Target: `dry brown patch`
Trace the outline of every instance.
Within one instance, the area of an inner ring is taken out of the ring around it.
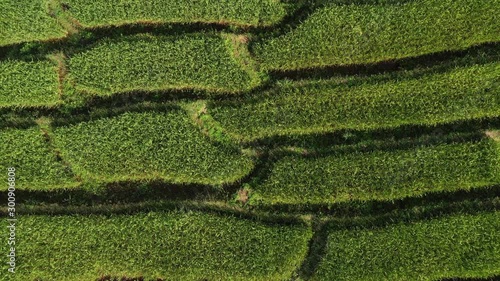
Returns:
[[[293,147],[286,147],[285,150],[288,151],[299,154],[303,156],[307,156],[311,154],[311,152],[307,149],[305,148],[295,147],[291,146]]]
[[[489,130],[485,132],[485,135],[490,138],[494,139],[496,141],[500,141],[500,130]]]
[[[207,114],[207,108],[206,104],[202,104],[204,105],[200,108],[199,113],[199,115],[206,114]]]
[[[249,197],[249,191],[246,189],[240,189],[237,194],[237,201],[243,203],[241,204],[245,204],[248,201]]]
[[[249,40],[248,36],[242,35],[238,35],[237,37],[236,35],[236,39],[239,43],[246,44],[247,44]]]
[[[61,52],[56,54],[51,57],[53,61],[57,63],[58,83],[58,93],[60,98],[62,97],[63,93],[63,87],[65,78],[67,74],[67,68],[65,62],[66,58],[64,54]]]
[[[241,44],[247,44],[249,40],[247,36],[243,35],[239,35],[235,36],[230,36],[233,47],[233,53],[234,57],[238,58],[242,55],[241,54],[239,49]],[[243,63],[247,64],[246,62]]]

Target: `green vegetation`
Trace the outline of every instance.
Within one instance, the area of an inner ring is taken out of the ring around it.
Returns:
[[[500,82],[498,78],[500,74],[500,64],[496,62],[465,67],[460,67],[441,73],[432,72],[428,73],[407,72],[369,77],[342,77],[324,81],[284,82],[261,96],[247,98],[233,102],[218,102],[208,105],[208,111],[230,135],[237,139],[247,141],[270,136],[330,132],[343,129],[351,129],[362,130],[397,127],[403,125],[431,125],[469,119],[475,119],[498,116],[500,112]]]
[[[5,60],[7,61],[0,61],[0,108],[5,107],[50,107],[60,104],[58,89],[58,76],[56,66],[52,63],[48,61],[25,62],[21,61]]]
[[[51,190],[61,188],[68,188],[78,185],[72,178],[71,171],[58,161],[55,153],[47,143],[38,127],[33,127],[26,129],[2,129],[0,132],[0,171],[7,171],[8,166],[16,168],[16,177],[17,189],[32,190]],[[5,191],[9,186],[3,185],[1,190]]]
[[[390,149],[364,151],[356,146],[337,149],[328,154],[303,156],[299,155],[284,156],[273,164],[269,177],[262,184],[254,186],[250,200],[253,205],[270,204],[326,204],[356,200],[366,201],[373,200],[388,201],[408,197],[415,197],[430,192],[464,190],[492,185],[500,183],[500,158],[496,141],[486,137],[484,140],[459,143],[445,143],[405,148],[394,147]]]
[[[495,15],[500,8],[500,2],[496,0],[414,0],[394,3],[385,1],[365,3],[353,3],[346,5],[337,1],[328,1],[323,7],[319,8],[297,27],[289,32],[276,38],[264,40],[254,49],[264,69],[285,70],[336,65],[363,64],[421,55],[449,50],[458,50],[481,43],[500,40],[500,26]]]
[[[48,5],[48,1],[44,0],[21,0],[17,1],[11,0],[2,0],[0,3],[1,18],[0,16],[0,46],[8,45],[25,42],[36,41],[45,41],[64,37],[66,33],[62,27],[58,24],[57,20],[49,15]]]
[[[260,83],[259,75],[241,62],[245,60],[246,54],[241,45],[234,45],[231,36],[218,36],[197,34],[177,37],[156,37],[143,35],[128,37],[117,40],[105,40],[96,44],[94,48],[74,55],[70,58],[68,79],[78,90],[97,95],[108,95],[121,92],[142,91],[155,91],[173,89],[188,89],[205,90],[215,92],[237,92],[251,89]]]
[[[361,281],[398,280],[440,280],[444,278],[460,277],[465,278],[484,278],[500,274],[500,231],[500,212],[494,212],[475,215],[458,215],[407,224],[396,224],[381,228],[340,230],[332,229],[328,236],[326,253],[319,266],[317,273],[313,276],[312,280],[357,280]]]
[[[0,0],[0,168],[5,183],[0,192],[13,209],[0,211],[0,218],[14,217],[16,229],[5,232],[16,245],[15,274],[8,272],[10,256],[1,266],[0,280],[79,281],[95,280],[244,281],[440,280],[458,278],[500,276],[500,26],[497,22],[500,0],[134,0]],[[15,192],[9,189],[9,167],[15,167]],[[13,251],[6,241],[0,245],[3,255]]]
[[[293,271],[299,266],[307,251],[307,242],[311,235],[311,229],[303,225],[283,225],[264,223],[228,216],[223,216],[193,212],[182,213],[178,212],[162,213],[153,212],[128,215],[105,215],[37,216],[21,216],[17,226],[19,246],[18,259],[22,262],[14,275],[8,276],[14,280],[95,280],[101,276],[109,275],[121,278],[122,276],[135,277],[143,276],[147,280],[162,278],[166,280],[261,280],[289,280]],[[3,264],[2,276],[9,274]],[[0,248],[5,252],[7,243],[3,243]]]
[[[278,23],[286,14],[285,5],[275,0],[219,0],[195,1],[157,0],[151,1],[127,0],[95,1],[91,2],[83,0],[62,0],[68,7],[68,13],[85,27],[90,28],[107,25],[119,25],[135,23],[208,23],[228,24],[243,26],[265,26]]]
[[[148,179],[161,179],[172,183],[181,184],[191,183],[217,185],[234,182],[240,179],[249,173],[253,167],[252,160],[243,156],[237,151],[231,148],[211,144],[208,139],[201,134],[184,111],[174,108],[161,112],[127,113],[111,118],[103,118],[96,120],[58,127],[54,128],[54,142],[61,151],[64,159],[71,163],[74,172],[83,178],[106,182]]]

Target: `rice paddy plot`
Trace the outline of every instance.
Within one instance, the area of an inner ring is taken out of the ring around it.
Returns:
[[[15,107],[21,108],[32,107],[52,107],[62,104],[59,95],[59,89],[57,67],[51,61],[33,61],[29,62],[10,60],[0,61],[0,108]]]
[[[340,280],[376,281],[381,280],[441,280],[447,278],[486,278],[483,280],[493,280],[486,277],[498,276],[500,259],[500,212],[495,212],[472,215],[456,215],[403,224],[395,224],[377,228],[357,228],[345,230],[335,229],[333,225],[328,235],[326,253],[319,265],[318,269],[311,279],[315,281]]]
[[[330,153],[305,155],[298,154],[286,155],[273,163],[269,176],[261,183],[253,186],[249,203],[253,205],[296,204],[330,204],[353,201],[390,201],[410,197],[417,197],[428,193],[457,191],[496,185],[500,183],[500,152],[497,141],[485,137],[484,139],[462,142],[442,143],[412,146],[405,143],[405,148],[363,150],[361,146],[339,147]]]
[[[118,93],[139,91],[144,92],[153,92],[169,90],[201,90],[211,92],[235,93],[252,89],[260,84],[260,75],[251,67],[251,63],[243,64],[248,60],[248,56],[245,45],[237,40],[231,35],[219,35],[196,34],[179,36],[156,36],[140,35],[127,37],[120,39],[106,39],[97,43],[91,49],[72,55],[68,62],[69,72],[67,78],[68,83],[77,90],[78,94],[85,94],[103,96],[107,96]]]
[[[65,0],[60,3],[65,6],[67,14],[75,19],[86,28],[94,28],[102,26],[117,26],[136,23],[157,24],[175,23],[188,24],[198,23],[217,24],[241,26],[266,26],[277,24],[286,14],[286,5],[280,1],[268,0],[210,0],[206,1],[172,0],[158,0],[150,1],[128,0],[95,1],[91,2],[83,0]]]
[[[240,218],[231,215],[223,216],[199,212],[172,212],[143,213],[124,215],[111,214],[107,215],[21,215],[16,226],[17,240],[20,244],[17,258],[19,262],[16,273],[9,276],[9,280],[94,280],[104,276],[137,278],[142,277],[146,280],[155,280],[159,278],[166,280],[251,280],[255,281],[288,280],[307,253],[307,241],[313,236],[310,228],[304,225],[285,225],[265,223]],[[4,263],[1,276],[5,277],[9,274]],[[1,250],[7,253],[7,243],[2,243]]]
[[[0,46],[10,45],[19,43],[37,41],[46,41],[63,38],[67,33],[54,17],[49,14],[48,1],[44,0],[2,0],[0,3],[0,11],[2,11],[2,15],[0,18]]]
[[[61,151],[62,157],[72,165],[74,172],[84,179],[105,182],[111,182],[137,180],[163,180],[170,183],[179,184],[196,184],[217,185],[235,182],[249,173],[253,167],[253,161],[236,150],[231,148],[214,145],[196,127],[185,112],[179,109],[173,108],[162,112],[128,112],[117,116],[62,126],[54,128],[54,143]]]
[[[229,135],[240,141],[252,141],[257,139],[276,136],[297,135],[333,132],[346,129],[355,130],[368,130],[394,128],[404,125],[432,125],[449,123],[462,120],[479,119],[500,116],[500,65],[497,61],[489,63],[458,67],[438,72],[423,72],[413,71],[364,77],[348,76],[316,81],[281,82],[272,89],[260,95],[241,98],[235,101],[223,101],[209,103],[208,112],[219,122]]]
[[[60,161],[57,156],[55,151],[50,147],[43,135],[39,127],[32,127],[27,129],[19,129],[9,128],[0,130],[0,170],[6,172],[9,167],[14,167],[16,171],[16,189],[29,190],[54,190],[64,188],[70,188],[78,185],[72,174],[71,170]],[[2,191],[6,191],[8,187],[7,184],[2,185]]]
[[[414,0],[410,1],[357,1],[347,4],[342,1],[327,1],[295,28],[276,38],[265,39],[255,47],[256,56],[264,69],[282,71],[336,65],[366,64],[452,50],[459,50],[486,42],[496,42],[500,40],[500,27],[496,16],[500,6],[498,0]]]

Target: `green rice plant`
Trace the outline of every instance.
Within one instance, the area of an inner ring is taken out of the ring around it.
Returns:
[[[7,272],[7,263],[2,263],[2,276],[13,280],[95,280],[102,276],[124,277],[143,277],[147,280],[201,280],[289,280],[293,272],[300,264],[307,252],[307,243],[312,235],[311,229],[305,225],[285,225],[266,223],[240,218],[230,215],[224,216],[199,212],[152,212],[127,215],[71,215],[57,216],[23,215],[19,217],[16,227],[17,257],[18,262],[15,275]],[[8,254],[7,243],[2,243],[1,251]]]
[[[321,261],[317,270],[311,279],[315,281],[344,280],[374,281],[387,280],[405,280],[409,281],[440,280],[447,278],[486,278],[500,274],[500,213],[496,212],[473,215],[456,215],[428,220],[402,224],[400,223],[378,228],[359,228],[338,230],[332,224],[328,233],[326,254]]]
[[[25,42],[38,41],[45,41],[62,38],[66,35],[66,31],[58,23],[56,19],[50,16],[48,8],[48,1],[44,0],[2,0],[0,3],[0,9],[1,13],[0,20],[0,46],[8,45]]]
[[[113,25],[117,26],[125,24],[142,23],[208,23],[227,24],[241,26],[266,26],[278,23],[286,14],[286,4],[273,0],[211,0],[205,1],[179,0],[157,0],[151,1],[129,0],[116,0],[106,1],[102,0],[89,2],[84,0],[63,0],[64,4],[69,15],[74,18],[86,28],[93,28],[101,26]]]
[[[158,179],[177,184],[198,184],[217,185],[235,182],[249,173],[253,167],[253,161],[234,149],[226,146],[218,146],[211,143],[195,126],[185,112],[175,108],[171,108],[163,112],[126,113],[112,118],[105,118],[69,125],[54,128],[54,143],[61,151],[63,158],[71,164],[75,173],[84,179],[102,182],[111,182],[131,180],[137,180]]]
[[[234,45],[230,35],[222,36],[203,34],[194,34],[179,36],[161,36],[157,37],[144,35],[126,37],[116,40],[106,39],[97,43],[93,48],[71,56],[68,63],[69,71],[67,79],[78,91],[94,95],[109,95],[120,92],[173,90],[192,89],[214,92],[235,92],[249,90],[260,84],[260,77],[254,70],[242,64],[239,60],[247,56],[241,45]]]
[[[412,142],[398,147],[397,143],[388,148],[380,149],[375,148],[365,149],[367,144],[333,148],[329,153],[316,153],[306,150],[306,156],[299,154],[285,155],[272,164],[270,174],[259,184],[254,184],[250,200],[251,205],[296,204],[329,204],[352,201],[388,201],[410,197],[416,197],[435,192],[465,190],[500,184],[500,160],[497,142],[489,138],[484,139],[459,142],[412,145]]]
[[[6,60],[0,62],[0,108],[7,107],[52,107],[60,104],[58,88],[58,75],[56,66],[52,63],[48,61],[25,62],[23,61]]]
[[[39,127],[32,127],[27,129],[16,129],[10,128],[0,130],[0,170],[7,175],[7,169],[13,166],[16,170],[16,189],[31,190],[52,190],[60,188],[69,188],[79,185],[74,179],[69,168],[64,166],[57,158],[55,153],[44,138]],[[8,187],[5,183],[0,190],[7,191]]]
[[[486,42],[495,42],[500,40],[500,27],[496,16],[500,7],[500,2],[496,0],[415,0],[411,1],[358,1],[348,4],[337,1],[327,1],[296,28],[276,38],[266,39],[255,47],[255,52],[264,69],[273,70],[288,70],[336,65],[365,64],[451,50],[460,50],[470,46]]]
[[[346,129],[361,130],[387,128],[393,128],[404,125],[431,125],[448,123],[460,120],[476,119],[500,116],[500,63],[494,62],[478,65],[459,67],[442,72],[408,72],[361,77],[342,77],[320,81],[283,82],[264,94],[241,99],[234,102],[213,102],[208,105],[208,111],[233,138],[243,141],[251,141],[256,139],[280,135],[320,133],[330,132]]]

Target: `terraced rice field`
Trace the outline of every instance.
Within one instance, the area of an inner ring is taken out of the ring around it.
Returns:
[[[49,5],[49,1],[43,0],[38,0],[32,1],[28,0],[16,1],[4,0],[0,2],[0,8],[2,11],[2,16],[0,19],[1,34],[0,32],[0,46],[9,45],[26,42],[35,41],[48,41],[61,38],[66,36],[67,32],[58,22],[58,20],[52,16]]]
[[[285,281],[380,280],[403,281],[500,280],[500,50],[499,0],[344,0],[280,1],[205,0],[103,1],[61,0],[15,1],[0,0],[0,159],[3,227],[0,248],[2,258],[0,280],[39,281],[281,280]]]
[[[24,249],[26,257],[22,265],[28,273],[12,280],[30,280],[38,278],[50,280],[56,279],[67,280],[92,280],[101,274],[124,275],[132,276],[140,274],[146,278],[155,278],[168,276],[171,280],[199,280],[200,278],[246,280],[277,280],[287,278],[300,263],[307,251],[307,241],[312,237],[311,229],[304,225],[270,225],[233,216],[224,216],[195,212],[154,212],[125,215],[115,215],[45,216],[41,215],[25,216],[19,225],[20,239],[30,241],[30,245]],[[40,271],[40,267],[50,268],[55,266],[64,270],[48,270]],[[58,254],[51,258],[48,253],[55,247]],[[47,235],[60,238],[50,241],[45,240]]]
[[[241,43],[237,44],[237,38],[233,39],[234,35],[221,36],[195,35],[168,37],[137,36],[118,40],[103,40],[87,51],[73,55],[68,62],[68,72],[67,81],[80,91],[98,95],[135,91],[158,91],[172,89],[198,89],[216,92],[234,92],[248,90],[253,88],[261,83],[257,73],[249,66],[244,65],[245,57],[249,57]],[[215,67],[219,71],[212,71]]]
[[[308,151],[309,155],[293,153],[282,157],[276,160],[267,179],[253,187],[254,195],[251,199],[253,204],[299,204],[303,203],[320,204],[359,200],[365,201],[376,200],[386,201],[421,195],[428,193],[485,187],[500,183],[500,156],[497,142],[487,138],[483,140],[471,140],[463,142],[441,143],[427,145],[407,143],[402,149],[396,143],[391,149],[361,149],[357,147],[346,147],[332,148],[332,152],[315,155],[313,151]]]
[[[87,1],[78,0],[60,1],[66,5],[66,13],[86,28],[96,28],[111,25],[117,26],[121,25],[139,23],[149,24],[170,23],[181,23],[185,24],[198,23],[230,24],[240,26],[269,26],[279,23],[286,15],[287,4],[272,0],[256,1],[232,0],[214,1],[216,0],[180,2],[172,0],[142,1],[133,0],[121,1],[96,1],[91,3]]]
[[[498,116],[500,100],[498,94],[500,87],[498,76],[500,64],[495,62],[490,64],[456,68],[442,73],[414,73],[415,77],[408,73],[362,77],[335,78],[331,80],[285,82],[260,95],[228,102],[224,101],[211,104],[214,118],[219,121],[229,134],[235,138],[247,141],[279,135],[285,135],[333,132],[344,129],[360,130],[392,128],[404,125],[434,125],[469,119],[477,119]]]
[[[318,7],[302,22],[293,29],[275,38],[264,40],[256,48],[257,57],[261,60],[264,68],[283,70],[336,65],[363,64],[423,55],[428,53],[463,49],[480,43],[497,41],[500,28],[491,14],[498,10],[498,2],[494,0],[447,0],[443,1],[425,0],[377,1],[361,0],[359,1],[318,1]]]
[[[328,235],[327,242],[328,247],[324,258],[320,264],[317,272],[311,280],[381,280],[385,279],[422,280],[437,280],[451,276],[481,277],[486,278],[492,273],[499,274],[498,264],[500,260],[498,256],[499,246],[488,242],[500,240],[499,232],[498,212],[475,215],[455,215],[409,224],[397,224],[383,227],[340,230],[330,226],[331,230]],[[392,253],[396,255],[390,264],[386,262],[387,257],[381,252]]]
[[[13,107],[52,107],[56,106],[61,102],[58,87],[58,81],[57,66],[53,63],[47,60],[30,62],[25,61],[5,60],[0,63],[1,72],[0,77],[0,89],[1,95],[0,108]]]

